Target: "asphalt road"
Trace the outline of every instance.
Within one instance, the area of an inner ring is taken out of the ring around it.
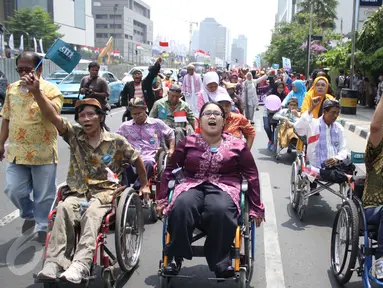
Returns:
[[[266,149],[267,139],[263,130],[262,109],[256,115],[256,123],[257,135],[252,151],[260,173],[262,189],[262,196],[266,209],[266,222],[256,232],[256,248],[255,271],[251,287],[284,288],[339,287],[332,275],[330,269],[330,245],[331,229],[340,199],[329,193],[322,192],[320,196],[311,198],[304,222],[300,222],[292,211],[289,204],[289,188],[290,170],[295,154],[284,155],[280,161],[275,161],[272,153]],[[36,288],[44,286],[34,284],[32,275],[41,269],[43,251],[41,246],[25,248],[25,245],[19,249],[22,220],[17,217],[17,211],[4,194],[0,192],[0,288],[16,288],[21,287]],[[161,255],[161,222],[145,227],[143,248],[138,267],[120,283],[118,287],[158,287],[157,277],[158,265]],[[197,277],[193,279],[180,279],[173,282],[174,287],[238,287],[234,284],[209,282],[206,278],[214,276],[209,272],[204,259],[199,258],[184,262],[182,274]],[[59,162],[57,176],[57,184],[65,181],[69,158],[69,151],[67,146],[60,138],[59,145]],[[108,124],[114,132],[121,124],[122,108],[112,110],[114,115],[106,119]],[[0,190],[4,191],[5,181],[5,163],[0,163]],[[360,280],[355,274],[350,283],[344,287],[352,288],[363,287]],[[103,287],[103,283],[98,279],[90,287]],[[113,248],[114,242],[112,236],[108,236],[108,244]],[[350,133],[348,141],[352,141],[356,135]],[[73,120],[73,115],[67,114],[63,117]]]

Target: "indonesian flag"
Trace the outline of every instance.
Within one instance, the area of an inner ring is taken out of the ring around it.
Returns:
[[[195,57],[201,56],[205,56],[206,52],[202,50],[198,49],[196,49],[194,55],[195,53]]]
[[[169,45],[169,43],[167,42],[159,42],[159,46],[162,47],[168,47]]]
[[[177,123],[183,122],[187,122],[186,111],[177,111],[179,112],[174,112],[174,121]]]
[[[119,183],[119,179],[116,173],[115,173],[108,167],[106,168],[105,168],[107,172],[107,180],[114,183],[118,184]]]
[[[136,45],[136,49],[139,50],[144,50],[144,49],[141,44],[137,43]]]

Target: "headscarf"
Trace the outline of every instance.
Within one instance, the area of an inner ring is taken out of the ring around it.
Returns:
[[[255,85],[253,81],[253,76],[251,72],[248,72],[246,75],[246,81],[245,79],[244,83],[247,89],[251,88],[255,88]],[[251,79],[249,81],[247,77],[249,76],[249,74]]]
[[[279,80],[275,82],[274,85],[268,94],[271,95],[277,95],[281,100],[282,102],[285,99],[286,95],[284,91],[284,89],[283,89],[282,93],[278,93],[278,88],[277,90],[278,86],[283,85],[283,86],[285,89],[285,84],[281,81]]]
[[[296,86],[297,91],[295,92],[292,90],[283,101],[282,105],[285,106],[287,105],[289,100],[293,97],[297,98],[298,102],[298,107],[299,109],[302,105],[304,98],[306,94],[307,90],[306,91],[305,81],[299,80],[295,80],[292,84]]]
[[[204,75],[203,82],[203,87],[201,91],[204,99],[204,103],[210,102],[215,100],[218,95],[223,93],[227,94],[227,91],[222,87],[218,86],[217,91],[213,92],[208,91],[207,85],[211,83],[215,83],[219,86],[219,77],[217,73],[215,72],[209,72]]]
[[[303,113],[309,110],[312,104],[312,99],[320,95],[316,95],[316,86],[318,82],[318,81],[322,80],[326,82],[327,86],[327,90],[326,90],[324,95],[321,95],[322,96],[320,104],[312,111],[314,118],[318,118],[322,115],[323,111],[322,112],[323,109],[322,104],[324,100],[329,99],[334,99],[334,97],[329,94],[328,93],[329,83],[326,77],[322,76],[320,76],[315,79],[313,84],[309,91],[307,92],[302,105],[301,109],[301,113]]]

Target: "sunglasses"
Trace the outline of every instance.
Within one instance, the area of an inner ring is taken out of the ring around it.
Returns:
[[[20,67],[22,68],[17,68],[15,69],[17,73],[21,74],[23,72],[30,73],[34,70],[33,68],[25,67]]]

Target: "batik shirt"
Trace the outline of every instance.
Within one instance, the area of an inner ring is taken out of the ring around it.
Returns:
[[[51,122],[43,116],[41,111],[32,93],[25,93],[20,90],[20,80],[9,85],[6,92],[5,102],[1,114],[4,119],[9,120],[9,131],[8,144],[5,156],[8,162],[12,162],[16,161],[17,164],[30,165],[43,165],[57,163],[58,159],[57,146],[57,130]],[[40,89],[42,94],[47,97],[54,106],[56,111],[60,113],[63,103],[63,98],[59,89],[54,85],[40,78]]]
[[[70,122],[63,118],[63,123],[66,131],[60,135],[69,145],[71,154],[69,168],[67,176],[67,183],[72,193],[85,194],[88,196],[94,196],[100,200],[103,204],[107,204],[111,202],[113,197],[113,192],[119,187],[118,183],[112,181],[108,179],[108,174],[107,167],[122,180],[123,164],[128,164],[133,165],[139,156],[139,152],[132,147],[124,137],[114,133],[110,133],[104,130],[102,132],[99,146],[96,148],[89,146],[87,137],[81,126],[77,124],[72,126]]]

